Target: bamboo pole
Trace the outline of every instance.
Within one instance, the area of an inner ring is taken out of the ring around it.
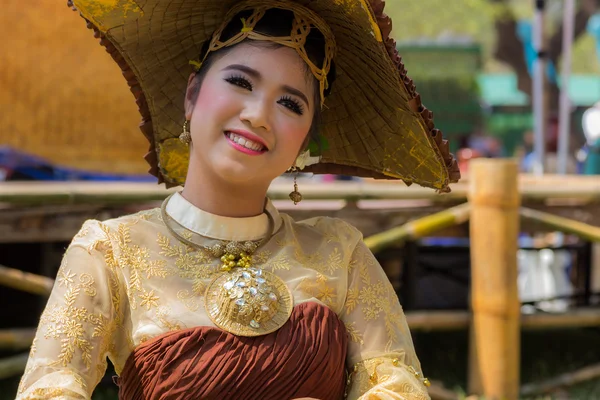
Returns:
[[[19,350],[28,349],[31,345],[35,336],[36,328],[24,328],[22,329],[18,329],[0,330],[0,350],[10,350],[15,351]]]
[[[469,362],[469,393],[483,395],[489,400],[500,399],[517,400],[519,392],[520,335],[520,306],[517,287],[517,242],[519,230],[519,220],[518,211],[520,200],[518,188],[518,166],[514,160],[489,159],[476,159],[470,165],[471,181],[469,191],[469,200],[472,206],[470,230],[471,246],[471,301],[472,316]]]
[[[546,313],[542,312],[534,314],[524,314],[520,316],[520,322],[522,330],[533,330],[567,328],[596,327],[600,326],[600,309],[595,309],[586,308],[582,309],[572,309],[563,313]],[[405,313],[408,325],[411,331],[450,331],[466,329],[471,325],[472,317],[468,311],[414,311]]]
[[[600,227],[593,226],[585,223],[558,216],[545,212],[523,207],[522,206],[519,213],[521,217],[529,220],[541,223],[562,232],[574,234],[584,239],[595,242],[600,242]]]
[[[128,204],[160,201],[177,189],[166,189],[162,186],[151,183],[129,183],[59,182],[37,182],[33,183],[15,182],[0,182],[0,203],[5,203],[18,205],[79,204]],[[439,195],[429,188],[413,186],[409,187],[397,182],[390,183],[368,180],[356,182],[336,182],[325,185],[313,182],[300,181],[300,190],[306,200],[353,199],[412,199],[427,200],[437,203],[452,201],[463,201],[467,198],[468,178],[452,186],[452,193]],[[524,200],[543,201],[549,198],[556,199],[576,199],[588,202],[600,202],[600,181],[594,176],[572,176],[566,177],[546,175],[542,178],[521,174],[519,178],[521,191]],[[272,184],[267,193],[272,200],[289,200],[290,182],[279,181]]]
[[[376,253],[392,245],[399,244],[408,239],[418,239],[440,230],[466,222],[469,219],[470,207],[469,203],[465,203],[416,220],[410,221],[399,227],[391,229],[387,231],[373,235],[363,240],[372,252]]]
[[[534,130],[533,173],[537,175],[544,175],[545,152],[546,140],[545,135],[547,123],[545,119],[546,110],[546,106],[545,102],[546,98],[545,92],[546,80],[546,56],[544,51],[545,43],[545,0],[537,0],[534,14],[533,33],[533,44],[536,54],[533,65],[532,78],[532,94],[531,98],[534,118]]]
[[[21,270],[10,268],[0,265],[0,285],[9,287],[30,293],[46,296],[50,295],[54,283],[53,279],[38,275],[21,271]]]
[[[471,314],[467,311],[458,310],[460,311],[416,311],[406,312],[406,317],[407,323],[411,331],[449,331],[460,330],[468,328],[471,320]]]
[[[28,357],[28,353],[24,353],[17,355],[1,359],[0,360],[0,379],[4,379],[12,377],[18,375],[22,374],[25,369]]]
[[[597,364],[585,367],[576,371],[566,373],[542,382],[523,385],[521,389],[521,396],[529,396],[547,394],[555,390],[576,385],[581,383],[600,378],[600,364]]]

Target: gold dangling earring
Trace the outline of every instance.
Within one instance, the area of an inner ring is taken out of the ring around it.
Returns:
[[[189,121],[187,120],[186,119],[183,125],[183,130],[179,137],[180,140],[183,144],[188,145],[191,143],[192,139],[191,134],[189,130]]]
[[[291,173],[295,173],[294,180],[294,190],[289,194],[289,198],[294,202],[294,205],[296,205],[300,202],[301,202],[303,198],[302,194],[298,191],[298,186],[297,182],[298,170],[295,164],[295,162],[291,169]]]

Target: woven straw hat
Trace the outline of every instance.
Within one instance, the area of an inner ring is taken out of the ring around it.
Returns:
[[[383,12],[384,2],[380,0],[293,0],[318,14],[330,27],[335,36],[337,51],[335,58],[337,77],[331,93],[326,100],[322,118],[321,134],[327,139],[328,147],[322,152],[320,162],[306,167],[303,172],[340,174],[383,179],[398,179],[449,192],[448,184],[461,178],[457,164],[439,130],[435,129],[431,112],[425,108],[397,53],[394,42],[390,37],[391,21]],[[169,185],[183,184],[190,151],[177,140],[184,120],[184,95],[191,68],[188,60],[196,59],[204,42],[211,39],[212,33],[223,23],[224,15],[241,0],[70,0],[69,4],[78,10],[119,65],[136,99],[142,117],[141,130],[151,143],[146,159],[151,166],[150,172]]]

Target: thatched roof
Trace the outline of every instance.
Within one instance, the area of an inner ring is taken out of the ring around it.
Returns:
[[[118,67],[85,26],[85,21],[75,12],[69,10],[64,0],[37,0],[33,3],[19,0],[4,0],[0,17],[0,36],[3,40],[0,62],[0,145],[6,145],[47,158],[58,164],[91,170],[127,173],[144,173],[147,169],[143,156],[147,150],[147,144],[138,127],[140,119],[134,99]]]

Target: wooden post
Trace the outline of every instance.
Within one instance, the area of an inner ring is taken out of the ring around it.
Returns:
[[[471,246],[471,309],[473,314],[471,328],[469,363],[469,393],[484,395],[487,400],[517,400],[519,395],[520,355],[520,305],[517,286],[517,251],[518,245],[520,196],[518,188],[518,167],[516,161],[503,159],[478,159],[471,162],[470,175],[469,200],[471,204],[470,234]]]

